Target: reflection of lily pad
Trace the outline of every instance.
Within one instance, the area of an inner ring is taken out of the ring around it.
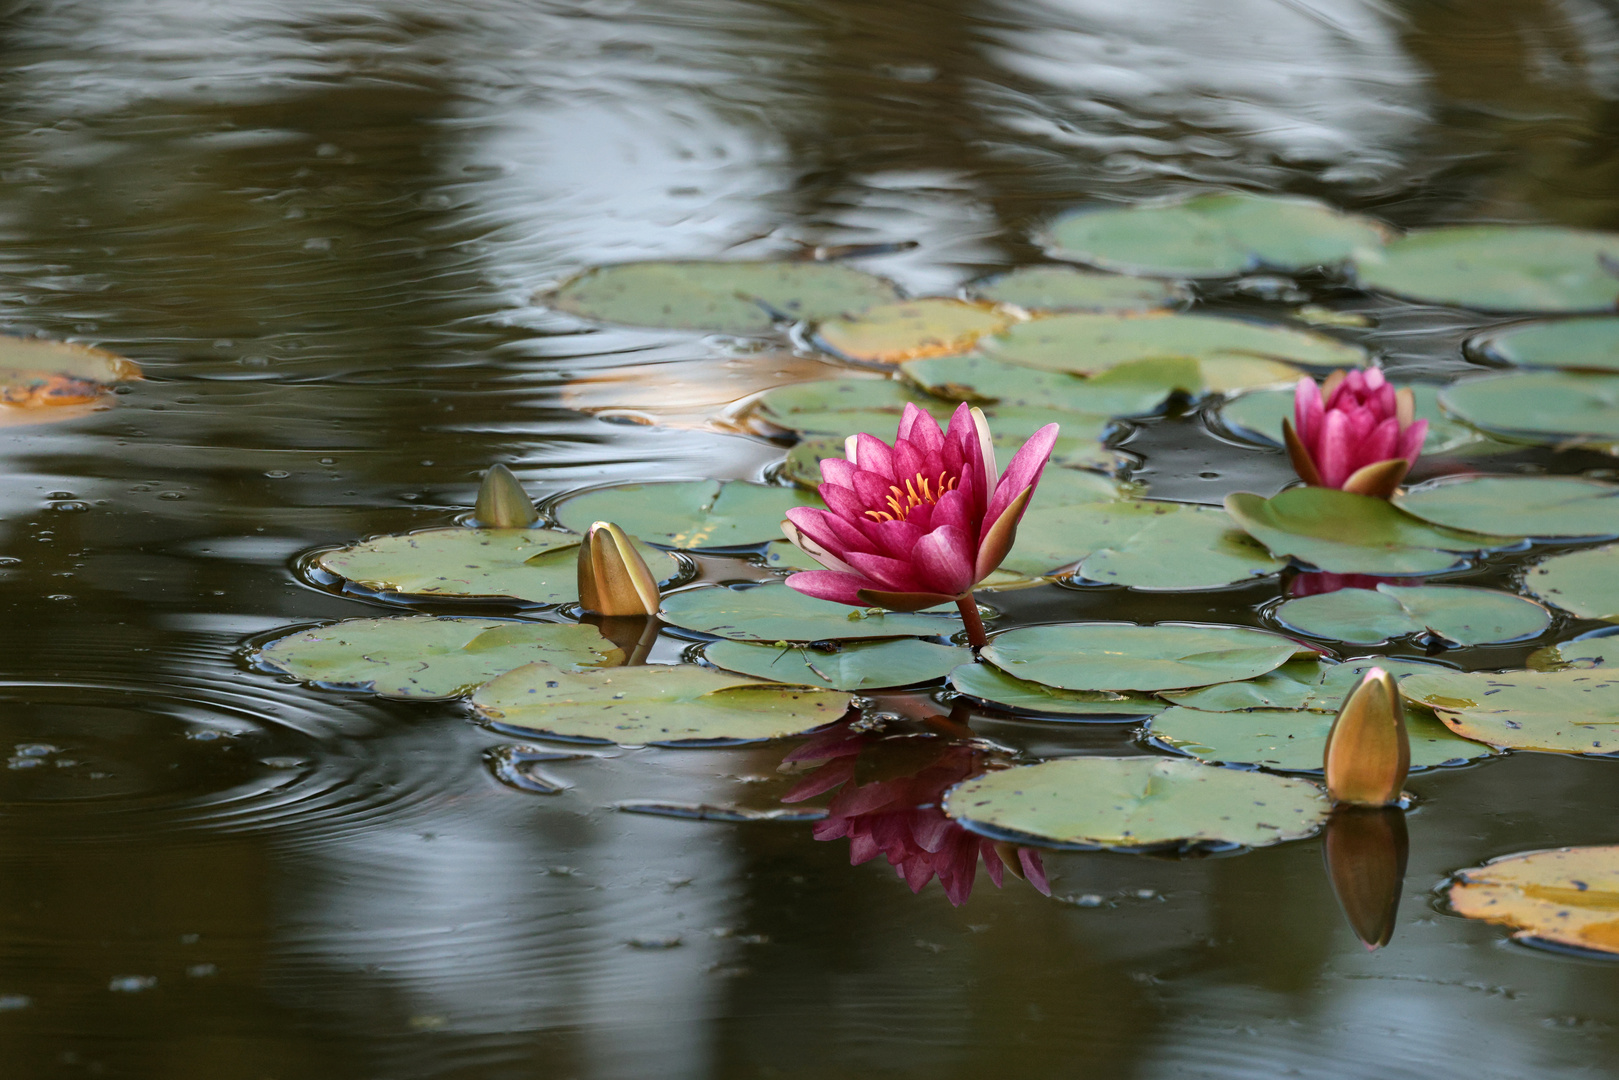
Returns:
[[[1452,670],[1442,665],[1421,661],[1373,656],[1336,664],[1313,660],[1292,661],[1271,672],[1251,680],[1219,684],[1188,691],[1165,691],[1160,695],[1173,703],[1202,711],[1231,712],[1252,709],[1301,709],[1335,713],[1346,696],[1371,666],[1381,667],[1397,678],[1420,671]]]
[[[1602,316],[1532,323],[1511,327],[1474,342],[1473,346],[1496,360],[1520,367],[1619,372],[1619,318]]]
[[[929,683],[942,678],[952,669],[970,658],[970,653],[963,648],[904,638],[889,640],[847,644],[829,652],[804,646],[724,640],[705,645],[703,652],[709,662],[724,669],[770,680],[849,691],[856,691]]]
[[[1232,770],[1156,756],[1115,758],[1089,757],[1062,759],[989,773],[958,785],[945,795],[945,813],[976,831],[1081,848],[1259,847],[1308,836],[1318,830],[1331,812],[1325,792],[1310,782],[1257,772]]]
[[[1403,696],[1432,708],[1457,734],[1496,746],[1573,753],[1611,753],[1619,751],[1619,672],[1605,668],[1553,671],[1465,672],[1435,672],[1412,675],[1399,682]]]
[[[376,538],[316,556],[316,567],[369,590],[406,597],[507,598],[539,604],[557,604],[577,600],[578,537],[541,529],[486,529],[446,528]],[[680,563],[670,554],[637,542],[637,547],[659,583],[668,583],[680,574]]]
[[[1038,498],[1019,526],[1016,545],[1002,567],[1024,573],[1043,574],[1078,562],[1074,576],[1085,580],[1153,590],[1212,589],[1274,573],[1287,564],[1271,556],[1261,545],[1235,527],[1230,517],[1220,509],[1182,504],[1134,500],[1064,506],[1046,504]]]
[[[1476,476],[1438,481],[1415,488],[1396,498],[1396,504],[1426,521],[1456,529],[1497,532],[1548,539],[1619,536],[1619,485],[1574,476]]]
[[[554,510],[561,525],[583,534],[597,520],[613,521],[627,532],[642,539],[679,548],[722,548],[755,544],[781,538],[780,524],[789,506],[820,505],[818,498],[791,488],[736,481],[703,480],[618,485],[587,491],[564,499]]]
[[[1264,444],[1283,446],[1282,423],[1284,418],[1291,419],[1294,413],[1294,392],[1290,390],[1262,390],[1244,393],[1225,402],[1218,410],[1218,418],[1231,433]],[[1482,436],[1471,429],[1444,418],[1438,403],[1438,387],[1426,384],[1415,384],[1410,387],[1413,391],[1416,418],[1429,420],[1429,427],[1421,452],[1430,455],[1455,449],[1481,440]]]
[[[1292,270],[1334,265],[1345,261],[1358,247],[1381,245],[1384,231],[1372,220],[1343,213],[1311,199],[1231,193],[1202,195],[1172,203],[1078,212],[1055,223],[1048,245],[1054,255],[1118,271],[1165,276],[1225,277],[1260,268]]]
[[[949,355],[967,351],[982,335],[1000,330],[1012,322],[1011,317],[990,305],[938,297],[931,297],[876,306],[855,314],[842,315],[820,322],[813,337],[816,344],[827,351],[849,360],[878,363],[894,363],[922,357]]]
[[[1528,852],[1507,856],[1456,874],[1446,896],[1452,909],[1462,916],[1515,927],[1514,938],[1606,953],[1619,953],[1619,846],[1590,846]]]
[[[1233,712],[1210,712],[1176,706],[1151,719],[1147,733],[1156,741],[1206,762],[1236,765],[1255,765],[1280,771],[1321,772],[1327,736],[1335,720],[1335,713],[1312,710],[1262,709]],[[1471,761],[1495,753],[1490,747],[1457,736],[1425,710],[1411,708],[1405,713],[1413,770]]]
[[[279,638],[258,650],[254,659],[305,682],[368,689],[386,698],[443,698],[463,694],[505,672],[542,659],[573,666],[622,663],[622,653],[592,626],[421,616],[353,619]]]
[[[778,642],[805,642],[829,640],[951,635],[961,630],[959,619],[945,616],[880,611],[876,609],[859,609],[807,596],[778,583],[736,588],[697,588],[665,596],[660,618],[673,626],[739,641]]]
[[[1118,417],[1148,414],[1157,410],[1174,390],[1201,391],[1201,375],[1195,362],[1181,360],[1133,362],[1122,364],[1092,378],[1040,370],[981,355],[970,355],[911,361],[901,366],[906,377],[933,394],[952,400],[965,400],[984,405],[1023,406]]]
[[[1285,628],[1311,637],[1362,644],[1374,644],[1399,637],[1430,632],[1453,644],[1472,645],[1519,640],[1541,634],[1551,623],[1545,608],[1525,598],[1491,589],[1461,586],[1396,586],[1382,583],[1374,589],[1349,588],[1287,601],[1274,611],[1275,620]]]
[[[602,267],[582,273],[540,299],[554,308],[592,320],[636,326],[749,334],[769,332],[778,318],[818,320],[897,300],[899,295],[891,283],[840,264],[809,262],[642,262]]]
[[[1463,564],[1463,554],[1512,545],[1518,538],[1457,531],[1429,524],[1377,498],[1320,487],[1300,487],[1284,491],[1268,500],[1244,491],[1227,496],[1224,505],[1235,521],[1276,556],[1292,556],[1327,573],[1406,575],[1437,573]]]
[[[1524,583],[1532,594],[1581,618],[1619,622],[1619,544],[1574,552],[1550,558],[1527,570]]]
[[[1362,286],[1418,300],[1488,311],[1587,311],[1613,309],[1619,296],[1619,281],[1602,264],[1603,257],[1619,258],[1619,235],[1563,228],[1486,225],[1439,228],[1415,232],[1381,247],[1370,247],[1357,252],[1355,261]]]
[[[1011,304],[1029,311],[1138,311],[1169,307],[1187,299],[1187,291],[1175,283],[1154,279],[1088,271],[1066,266],[1027,266],[971,285],[967,291],[976,298],[998,303]]]
[[[1165,708],[1163,703],[1148,695],[1095,691],[1064,690],[1013,677],[986,663],[965,663],[951,672],[949,682],[951,689],[975,701],[1016,711],[1050,717],[1132,720],[1151,715]]]
[[[1135,315],[1083,314],[1062,315],[1018,324],[1002,334],[984,339],[983,347],[1001,360],[1044,370],[1092,376],[1126,362],[1180,358],[1216,362],[1227,372],[1211,389],[1230,390],[1296,380],[1300,373],[1292,364],[1338,367],[1363,365],[1368,359],[1361,349],[1320,333],[1223,317],[1164,313]],[[1229,373],[1247,371],[1245,377]]]
[[[649,665],[571,672],[540,662],[515,669],[484,685],[473,696],[473,705],[484,719],[544,735],[632,744],[763,740],[801,733],[838,720],[849,710],[848,694],[802,687],[765,685],[696,666]]]
[[[1439,401],[1448,412],[1485,431],[1521,441],[1546,443],[1619,441],[1619,376],[1533,370],[1465,379],[1442,389]]]
[[[1021,627],[996,635],[982,653],[984,658],[1015,677],[1069,690],[1151,691],[1192,687],[1255,677],[1276,668],[1298,654],[1311,651],[1288,638],[1247,627],[1164,623],[1150,626],[1116,622],[1050,624]]]

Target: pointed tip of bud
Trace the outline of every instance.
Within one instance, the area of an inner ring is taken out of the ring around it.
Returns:
[[[496,463],[486,471],[479,490],[474,511],[474,519],[479,526],[490,528],[526,528],[538,521],[539,516],[531,500],[514,474],[505,465]]]
[[[597,521],[590,527],[580,544],[578,562],[578,583],[581,606],[586,610],[609,616],[652,616],[660,609],[660,597],[657,582],[631,538],[615,523]]]
[[[1372,667],[1346,696],[1329,733],[1323,758],[1327,791],[1334,802],[1353,806],[1386,806],[1397,802],[1409,771],[1410,751],[1401,696],[1392,675],[1378,667]]]

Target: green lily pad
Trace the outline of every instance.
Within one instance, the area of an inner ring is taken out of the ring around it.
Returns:
[[[1151,691],[1186,688],[1255,677],[1278,667],[1298,654],[1312,652],[1306,646],[1274,634],[1245,627],[1164,623],[1148,626],[1119,622],[1091,622],[1036,625],[1016,628],[996,635],[982,651],[982,657],[1014,677],[1068,690]]]
[[[1400,681],[1402,696],[1433,709],[1449,728],[1462,736],[1499,747],[1571,753],[1619,753],[1619,672],[1606,668],[1572,669],[1560,671],[1436,672],[1413,675]]]
[[[1580,618],[1619,622],[1619,544],[1553,556],[1530,568],[1525,574],[1525,584],[1531,594]]]
[[[829,651],[798,645],[723,640],[704,646],[703,656],[717,667],[769,680],[848,691],[858,691],[935,682],[972,656],[968,649],[918,640],[900,639],[853,643]]]
[[[1543,633],[1550,624],[1550,615],[1542,606],[1522,597],[1491,589],[1461,586],[1400,586],[1381,584],[1374,589],[1351,588],[1288,600],[1272,614],[1281,627],[1315,638],[1371,645],[1400,637],[1431,632],[1452,643],[1466,646],[1526,639]]]
[[[1039,575],[1075,564],[1074,576],[1086,580],[1150,590],[1182,590],[1215,588],[1278,572],[1287,562],[1270,555],[1264,547],[1238,529],[1228,515],[1217,508],[1139,500],[1054,506],[1043,502],[1040,489],[1019,527],[1015,547],[1002,565],[1006,570]]]
[[[799,686],[765,685],[696,666],[643,665],[588,671],[567,671],[546,663],[533,663],[511,671],[485,684],[473,695],[472,704],[484,720],[544,735],[634,745],[756,741],[803,733],[840,719],[851,705],[848,694]]]
[[[1499,532],[1548,539],[1619,536],[1619,486],[1576,476],[1475,476],[1437,481],[1412,489],[1394,500],[1398,506],[1426,521],[1456,529]]]
[[[1261,268],[1296,270],[1343,263],[1357,248],[1381,246],[1385,230],[1369,219],[1346,214],[1310,199],[1230,193],[1198,196],[1172,203],[1080,212],[1059,220],[1051,229],[1048,248],[1054,255],[1117,271],[1164,276],[1225,277]]]
[[[1193,394],[1202,390],[1202,374],[1193,360],[1153,360],[1124,363],[1091,378],[1059,372],[1043,371],[981,355],[969,355],[909,361],[900,367],[905,377],[937,397],[993,406],[1018,406],[1053,409],[1111,417],[1143,415],[1155,412],[1177,388]]]
[[[1224,769],[1160,756],[1067,758],[987,773],[953,787],[945,796],[944,812],[969,828],[990,835],[1070,847],[1123,849],[1260,847],[1309,836],[1323,825],[1332,809],[1324,791],[1311,782],[1258,772]]]
[[[1177,705],[1208,712],[1232,712],[1256,709],[1306,710],[1335,713],[1347,695],[1370,667],[1380,667],[1397,678],[1416,672],[1451,669],[1443,665],[1421,661],[1375,656],[1337,663],[1314,659],[1293,661],[1254,679],[1213,685],[1192,690],[1161,692],[1161,697]]]
[[[1015,306],[1028,311],[1143,311],[1173,306],[1188,299],[1187,291],[1175,282],[1082,270],[1066,266],[1028,266],[969,285],[968,294],[978,299]]]
[[[1513,545],[1519,538],[1465,532],[1431,525],[1381,499],[1320,487],[1289,488],[1268,500],[1244,491],[1227,496],[1224,505],[1236,523],[1277,556],[1292,556],[1323,571],[1348,574],[1409,575],[1438,573],[1464,564],[1466,554]]]
[[[661,619],[671,625],[736,641],[799,642],[953,635],[961,630],[959,616],[887,612],[876,609],[859,609],[806,596],[778,582],[737,588],[712,587],[687,590],[664,597]]]
[[[460,696],[499,675],[535,661],[546,660],[568,665],[611,665],[623,663],[623,653],[592,626],[425,616],[401,616],[347,620],[280,638],[255,651],[255,661],[300,680],[325,685],[367,689],[385,697],[426,699]]]
[[[510,599],[539,604],[565,603],[578,600],[577,565],[579,537],[541,529],[495,529],[445,528],[375,538],[316,556],[313,563],[320,569],[368,590],[405,597]],[[636,541],[636,545],[657,580],[664,585],[680,576],[683,567],[674,556]]]
[[[1146,731],[1153,741],[1206,762],[1233,765],[1253,765],[1284,772],[1322,772],[1327,736],[1335,720],[1335,713],[1315,710],[1261,709],[1236,712],[1210,712],[1176,706],[1153,717]],[[1462,763],[1495,754],[1493,748],[1455,735],[1428,710],[1412,707],[1405,713],[1410,745],[1410,768],[1417,770]]]
[[[1528,658],[1525,666],[1538,671],[1555,671],[1572,666],[1585,667],[1619,667],[1619,631],[1608,628],[1581,635],[1571,640],[1554,644],[1535,651]]]
[[[565,527],[584,533],[596,520],[613,521],[633,536],[679,548],[725,548],[756,544],[782,538],[780,524],[789,506],[821,505],[819,499],[795,489],[736,481],[705,480],[626,484],[589,490],[562,500],[555,509],[557,520]]]
[[[1473,348],[1498,361],[1519,367],[1604,372],[1619,372],[1619,318],[1599,316],[1523,324],[1487,335],[1470,343]]]
[[[1220,406],[1217,414],[1224,427],[1234,435],[1267,445],[1283,446],[1282,421],[1294,417],[1294,392],[1290,390],[1262,390],[1249,391],[1230,399]],[[1421,452],[1430,455],[1449,451],[1480,441],[1484,437],[1471,429],[1445,418],[1438,403],[1439,387],[1426,384],[1412,384],[1416,418],[1428,420],[1429,426]]]
[[[940,418],[947,417],[955,407],[953,402],[940,401],[904,382],[890,378],[842,378],[811,381],[772,388],[761,395],[754,406],[766,418],[782,422],[782,426],[791,427],[790,417],[799,413],[818,414],[854,411],[891,411],[898,417],[907,403],[916,404]]]
[[[858,311],[900,299],[892,283],[840,264],[809,262],[641,262],[601,267],[583,272],[540,299],[550,307],[591,320],[634,326],[754,334],[769,332],[777,320],[817,320]]]
[[[1355,264],[1363,287],[1418,300],[1486,311],[1565,312],[1612,310],[1619,299],[1619,280],[1602,265],[1602,258],[1619,259],[1619,235],[1564,228],[1486,225],[1448,227],[1415,232],[1380,247],[1369,246],[1356,253]]]
[[[1441,390],[1440,405],[1462,420],[1486,432],[1521,441],[1552,444],[1619,441],[1619,376],[1531,370],[1462,380]]]
[[[1030,713],[1045,717],[1120,720],[1133,720],[1159,712],[1167,706],[1150,695],[1095,691],[1064,690],[1011,676],[989,664],[965,663],[950,672],[949,683],[952,690],[977,702],[1022,713]]]
[[[841,315],[819,323],[812,340],[821,349],[848,360],[892,364],[921,357],[950,355],[968,351],[981,336],[1004,329],[1012,320],[1011,316],[988,304],[938,297],[930,297],[875,306],[855,314]]]

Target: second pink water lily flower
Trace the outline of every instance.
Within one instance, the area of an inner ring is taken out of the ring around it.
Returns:
[[[1429,422],[1414,419],[1414,395],[1409,388],[1396,390],[1379,369],[1335,371],[1320,388],[1307,376],[1297,382],[1293,423],[1283,422],[1284,438],[1294,469],[1307,484],[1390,499],[1421,451]]]
[[[988,423],[982,411],[962,403],[942,431],[931,415],[907,403],[892,446],[866,433],[848,437],[844,459],[824,458],[819,493],[829,509],[793,507],[782,527],[788,539],[828,569],[791,574],[786,583],[801,593],[849,605],[911,611],[956,601],[974,647],[987,643],[971,590],[994,571],[1013,546],[1017,526],[1032,497],[1057,438],[1057,424],[1043,426],[1015,453],[1004,474],[998,476]]]

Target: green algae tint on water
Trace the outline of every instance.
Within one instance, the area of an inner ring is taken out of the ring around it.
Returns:
[[[1545,610],[1545,631],[1468,646],[1405,620],[1371,644],[1286,630],[1282,605],[1338,584],[1299,570],[1333,538],[1238,532],[1224,497],[1273,498],[1292,478],[1264,398],[1219,416],[1231,392],[1271,393],[1367,355],[1445,421],[1408,483],[1464,474],[1614,483],[1612,365],[1546,351],[1606,341],[1618,293],[1619,170],[1610,87],[1619,23],[1606,7],[1550,4],[1007,3],[706,0],[205,3],[37,1],[0,10],[0,334],[105,349],[143,373],[73,408],[0,400],[0,1036],[7,1076],[241,1080],[827,1080],[854,1077],[1587,1078],[1619,1059],[1619,964],[1542,947],[1450,909],[1436,888],[1503,855],[1614,843],[1619,811],[1598,648],[1552,648],[1612,624],[1600,587],[1613,540],[1601,498],[1519,500],[1495,517],[1490,486],[1409,499],[1398,551],[1336,563],[1352,586],[1489,589]],[[785,587],[764,552],[821,458],[841,453],[840,411],[887,439],[907,399],[945,414],[964,398],[1003,417],[1001,465],[1049,410],[1065,429],[1026,540],[1020,571],[980,596],[992,635],[1056,624],[1247,627],[1276,655],[1182,691],[1175,715],[1155,690],[1062,690],[970,664],[954,612],[816,625],[712,602]],[[1509,746],[1508,714],[1435,703],[1423,737],[1462,748],[1410,777],[1402,837],[1329,818],[1289,727],[1228,713],[1382,650],[1435,693],[1505,672],[1543,750],[1487,750],[1444,723]],[[541,563],[506,566],[544,589],[411,593],[325,567],[322,555],[466,524],[485,468],[506,463],[538,504]],[[958,781],[1001,793],[1029,767],[1058,778],[1153,763],[1057,841],[1131,849],[1094,822],[1162,822],[1154,853],[1045,847],[1016,812],[946,817]],[[579,616],[568,568],[574,537],[604,512],[638,520],[676,624]],[[1222,328],[1221,348],[1134,328],[1102,377],[1041,321],[1060,329],[1136,320]],[[351,619],[433,622],[430,664],[389,621],[386,649],[272,661]],[[1134,519],[1197,521],[1196,557],[1179,561],[1159,531],[1096,526],[1073,543],[1049,523]],[[1576,740],[1544,738],[1526,672],[1582,703]],[[620,657],[688,673],[631,702],[596,664]],[[1214,767],[1165,742],[1183,738],[1242,764],[1221,800],[1175,799]],[[1179,208],[1198,235],[1131,234],[1139,205]],[[1368,952],[1364,911],[1388,909],[1392,938]],[[820,684],[785,691],[763,681],[784,664]],[[510,662],[478,705],[454,692]],[[701,278],[600,269],[701,264]],[[777,391],[819,379],[873,391]],[[1523,244],[1526,228],[1556,230],[1556,250]],[[1523,330],[1576,316],[1581,333]],[[973,312],[969,333],[926,321]],[[817,440],[783,467],[795,430]],[[38,374],[19,360],[0,391]]]

